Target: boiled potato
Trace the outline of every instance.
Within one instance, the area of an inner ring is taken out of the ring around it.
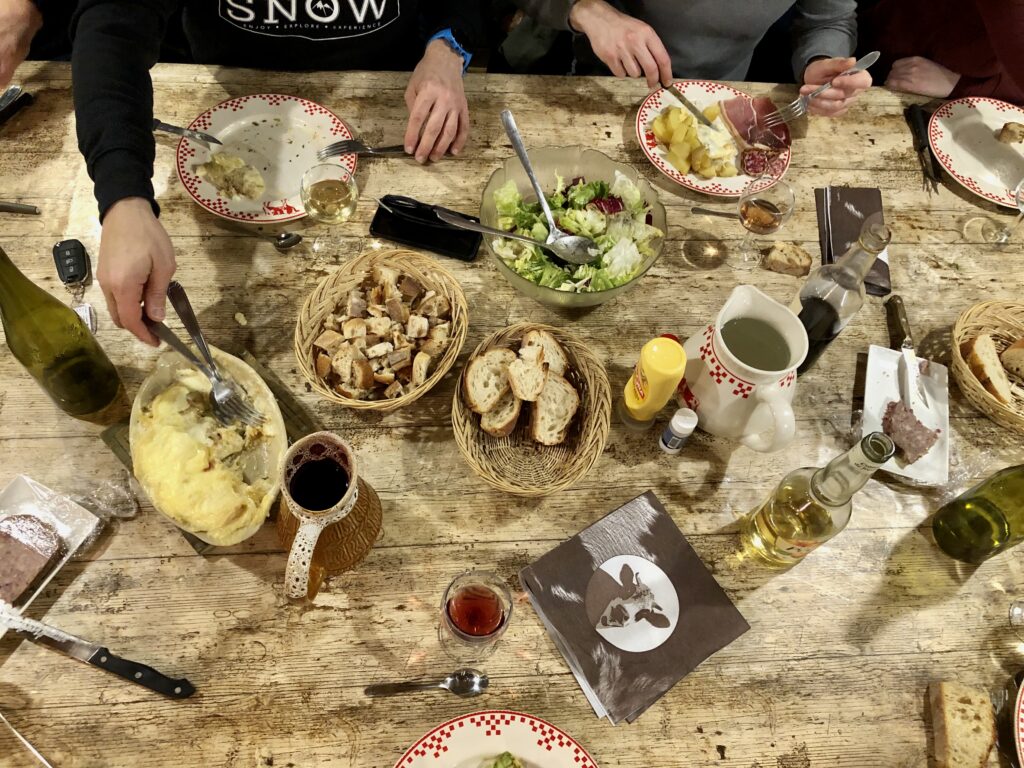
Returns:
[[[735,162],[724,162],[717,168],[717,176],[722,177],[732,177],[737,176],[739,172]]]
[[[652,129],[656,139],[660,142],[667,144],[671,142],[672,136],[672,132],[668,125],[666,115],[660,115],[653,120]]]
[[[696,168],[707,167],[710,163],[707,150],[703,145],[697,144],[699,145],[692,149],[690,156],[691,163]]]
[[[669,152],[668,159],[670,164],[683,174],[688,174],[691,169],[691,165],[689,159],[679,157]]]
[[[681,142],[674,142],[670,144],[669,154],[685,160],[689,160],[692,150],[690,143],[683,141]]]
[[[674,132],[677,127],[679,126],[682,121],[682,110],[678,108],[669,109],[668,116],[668,124],[670,129]]]
[[[710,122],[714,122],[720,115],[720,108],[717,103],[705,108],[702,112],[706,119]]]

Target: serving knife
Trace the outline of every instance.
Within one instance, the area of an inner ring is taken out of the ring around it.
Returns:
[[[223,143],[219,139],[209,134],[191,130],[165,123],[157,119],[153,119],[153,130],[178,135],[203,144],[209,147],[211,145],[220,145]]]
[[[22,92],[22,87],[19,85],[12,85],[5,90],[0,97],[0,110],[2,110],[15,101],[15,100]]]
[[[41,212],[37,206],[28,204],[0,201],[0,212],[9,213],[33,215],[39,215]]]
[[[912,133],[914,148],[919,160],[924,178],[924,185],[930,194],[938,191],[940,179],[939,165],[931,149],[928,137],[928,123],[930,115],[921,105],[911,105],[905,109],[904,115]]]
[[[913,412],[915,404],[919,401],[926,410],[930,407],[928,396],[922,383],[920,373],[920,361],[916,356],[913,339],[902,297],[895,294],[885,301],[886,308],[899,331],[902,338],[900,349],[901,355],[898,372],[901,395],[908,408]]]
[[[115,655],[106,648],[65,632],[55,627],[22,616],[16,612],[10,604],[0,600],[0,623],[23,638],[58,651],[75,659],[97,667],[143,687],[171,698],[182,699],[189,697],[196,691],[194,687],[186,678],[172,679],[148,666]]]
[[[678,86],[674,83],[671,83],[667,86],[665,86],[666,90],[670,91],[694,116],[700,123],[708,127],[713,127],[712,124],[694,104],[689,100]]]

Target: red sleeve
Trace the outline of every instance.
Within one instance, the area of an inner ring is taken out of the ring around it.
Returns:
[[[978,12],[986,28],[990,44],[1005,74],[1003,78],[991,78],[995,80],[1009,78],[1018,93],[1024,92],[1024,13],[1024,0],[974,0]],[[1004,82],[999,90],[1004,90],[1009,83]]]

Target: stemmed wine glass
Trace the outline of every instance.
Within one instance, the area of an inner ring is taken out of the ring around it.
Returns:
[[[766,235],[778,231],[794,210],[795,196],[792,188],[782,180],[778,180],[771,186],[764,189],[765,179],[761,177],[752,181],[744,190],[739,200],[739,218],[747,233],[736,249],[726,260],[729,265],[741,269],[748,270],[756,268],[762,261],[760,249],[754,239],[754,235]]]

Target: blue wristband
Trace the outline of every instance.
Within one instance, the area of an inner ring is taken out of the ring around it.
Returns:
[[[428,39],[428,44],[435,40],[443,40],[453,51],[462,56],[464,62],[463,71],[463,75],[467,70],[472,57],[471,53],[463,48],[455,38],[451,28],[447,28],[437,32]]]

